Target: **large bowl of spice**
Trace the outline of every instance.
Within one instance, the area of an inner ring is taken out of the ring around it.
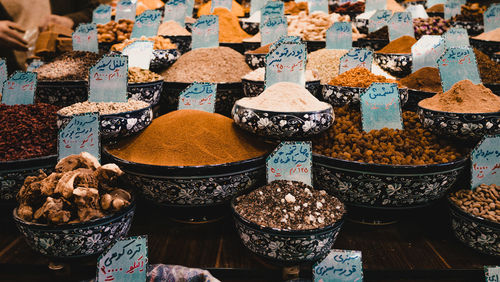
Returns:
[[[159,104],[163,85],[163,78],[158,74],[148,70],[136,67],[132,67],[128,69],[128,81],[127,90],[128,98],[136,100],[143,101],[153,106]]]
[[[269,46],[270,48],[271,44],[267,44],[267,45],[262,46],[254,50],[245,51],[244,56],[245,54],[245,60],[248,65],[253,69],[256,69],[261,68],[266,66],[265,59],[269,51]]]
[[[405,105],[405,109],[416,111],[418,103],[422,100],[434,96],[438,92],[442,91],[441,79],[438,68],[424,67],[405,77],[399,80],[399,84],[404,87],[408,87],[408,100]]]
[[[388,26],[385,26],[373,32],[367,34],[366,38],[358,38],[357,43],[358,47],[363,48],[371,49],[376,51],[381,49],[385,46],[389,44],[389,41]]]
[[[491,56],[500,49],[500,40],[499,35],[496,35],[497,39],[496,41],[491,40],[484,40],[480,39],[482,34],[481,35],[469,39],[471,46],[472,46],[477,49],[490,56]],[[498,28],[496,33],[500,35],[500,28]],[[494,31],[489,32],[483,34],[487,34],[492,32]]]
[[[99,254],[119,238],[126,235],[130,227],[134,213],[135,205],[132,195],[129,191],[116,187],[123,187],[121,181],[124,173],[114,164],[101,165],[92,155],[85,152],[79,155],[72,155],[60,160],[55,167],[54,172],[48,175],[41,171],[37,176],[27,177],[17,196],[19,205],[13,212],[14,222],[28,244],[33,250],[46,256],[58,258],[73,258],[84,257]]]
[[[191,33],[185,28],[180,25],[174,21],[166,21],[159,26],[157,34],[162,37],[167,38],[173,43],[177,45],[177,48],[181,54],[188,52],[191,48]]]
[[[258,33],[259,31],[260,26],[260,22],[256,22],[250,21],[247,19],[240,19],[239,22],[241,27],[246,33],[250,35],[254,35]]]
[[[276,180],[247,194],[237,197],[230,202],[236,228],[242,242],[250,251],[265,258],[282,263],[294,263],[310,261],[314,261],[326,255],[331,249],[341,228],[345,211],[344,205],[336,198],[328,194],[323,190],[316,190],[312,187],[303,183],[295,181]]]
[[[373,56],[376,63],[384,70],[388,72],[392,75],[400,78],[406,76],[410,74],[412,69],[412,65],[411,46],[417,42],[416,38],[409,36],[402,36],[392,41],[380,50],[375,52]]]

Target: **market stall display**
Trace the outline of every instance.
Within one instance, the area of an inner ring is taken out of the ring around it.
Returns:
[[[386,46],[379,50],[374,53],[374,59],[377,64],[384,70],[388,72],[392,75],[398,77],[403,77],[411,73],[412,63],[411,48],[417,41],[414,37],[405,35],[394,40],[390,42]]]

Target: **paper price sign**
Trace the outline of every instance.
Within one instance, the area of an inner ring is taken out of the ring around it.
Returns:
[[[72,35],[72,43],[74,51],[84,51],[98,53],[98,38],[96,24],[92,23],[88,24],[79,24],[76,30]]]
[[[484,32],[488,32],[498,28],[500,27],[500,3],[495,3],[497,4],[492,4],[486,11],[483,15],[484,25]]]
[[[164,15],[163,22],[172,21],[178,22],[181,27],[184,27],[185,23],[185,21],[186,5],[184,0],[171,0],[165,4],[164,7]]]
[[[368,25],[369,32],[373,32],[389,24],[389,20],[391,19],[392,13],[391,11],[387,10],[378,10],[375,14],[371,16],[369,20]]]
[[[218,16],[212,15],[203,15],[193,24],[192,29],[192,49],[218,47],[219,45],[219,23]]]
[[[285,17],[279,16],[270,17],[264,22],[260,24],[261,42],[261,46],[266,45],[275,41],[281,37],[287,35],[287,21]]]
[[[488,185],[500,183],[500,135],[493,136],[485,136],[481,141],[474,149],[471,154],[471,188],[473,189],[482,184],[486,184]]]
[[[193,15],[194,4],[194,0],[187,0],[185,1],[186,9],[186,16],[188,17],[192,17]]]
[[[470,46],[469,39],[469,37],[466,29],[453,27],[443,34],[443,36],[445,43],[446,47],[450,48],[451,47],[466,47]]]
[[[232,0],[212,0],[211,5],[211,13],[213,13],[214,9],[218,7],[220,7],[228,9],[230,12],[232,8]]]
[[[486,282],[500,282],[500,266],[485,266],[484,269],[485,274]]]
[[[37,83],[37,74],[33,72],[25,72],[17,71],[9,77],[3,84],[2,103],[7,105],[26,104],[33,104],[34,100],[34,94],[36,89]]]
[[[329,13],[328,0],[308,0],[308,5],[309,13],[318,12],[323,12],[327,14]]]
[[[3,93],[2,89],[4,84],[7,79],[8,75],[8,72],[7,68],[6,59],[0,57],[0,93]]]
[[[192,109],[204,111],[214,113],[214,111],[216,100],[216,93],[217,85],[214,83],[201,83],[195,82],[180,93],[178,109]]]
[[[251,0],[250,3],[250,15],[256,14],[255,13],[260,11],[262,7],[264,7],[267,2],[266,0]]]
[[[352,282],[357,281],[361,282],[363,280],[362,259],[361,251],[333,249],[323,260],[314,264],[313,271],[314,282],[330,281],[334,281],[338,282],[343,281],[347,281]]]
[[[148,255],[147,236],[137,236],[121,239],[120,239],[109,249],[102,254],[98,259],[97,272],[97,282],[103,282],[114,281],[135,282],[146,281],[148,260]]]
[[[161,11],[153,10],[147,10],[143,12],[143,13],[136,17],[131,36],[131,38],[140,38],[143,36],[147,37],[151,37],[156,36],[159,26],[161,22]]]
[[[405,11],[410,13],[412,18],[418,18],[427,19],[428,17],[428,15],[423,5],[419,4],[417,5],[410,5],[407,9],[406,7]]]
[[[118,3],[116,7],[116,13],[115,20],[117,21],[121,19],[124,19],[133,21],[135,20],[136,12],[136,3],[129,0],[125,0],[118,2]]]
[[[437,61],[444,51],[445,50],[444,41],[442,37],[437,35],[424,35],[411,47],[412,53],[412,73],[422,68],[426,67],[430,67],[437,68]]]
[[[376,10],[383,10],[387,9],[387,5],[385,0],[366,0],[365,5],[365,12]]]
[[[111,6],[105,4],[101,4],[95,9],[94,9],[92,17],[92,23],[97,24],[105,24],[111,21]]]
[[[389,36],[390,42],[402,36],[408,35],[409,36],[414,37],[414,31],[412,18],[410,12],[395,12],[389,21],[388,27],[389,29]]]
[[[367,69],[371,71],[372,62],[373,58],[373,51],[365,49],[359,48],[351,48],[348,53],[347,53],[340,58],[339,71],[339,75],[351,69],[358,67],[362,67]]]
[[[100,129],[99,114],[95,112],[93,113],[88,113],[76,115],[73,115],[70,121],[66,124],[61,126],[58,135],[58,159],[60,160],[70,155],[79,154],[82,152],[87,152],[93,155],[99,160],[100,158]]]
[[[128,56],[128,67],[138,67],[144,69],[149,69],[150,63],[152,56],[154,42],[150,41],[143,40],[139,40],[130,44],[123,49],[122,54]]]
[[[438,66],[441,78],[443,90],[444,92],[450,89],[456,82],[467,79],[476,84],[481,83],[474,51],[469,47],[454,47],[446,49],[445,53],[438,59]]]
[[[352,48],[352,30],[350,22],[335,22],[326,32],[326,49],[348,49]]]
[[[396,83],[372,83],[366,91],[360,95],[362,119],[362,127],[365,132],[369,132],[371,130],[379,130],[385,127],[395,129],[403,129],[403,124],[401,111],[399,91]]]
[[[115,55],[105,55],[100,61],[89,69],[89,101],[94,102],[127,102],[128,58],[127,56]]]
[[[460,15],[462,2],[459,0],[447,0],[444,6],[444,19],[450,19],[455,16],[459,14]]]
[[[27,71],[34,72],[36,72],[37,69],[43,65],[44,65],[44,62],[39,59],[34,59],[27,67]],[[4,85],[2,84],[0,84],[0,85]],[[1,82],[1,78],[0,80]]]
[[[276,16],[284,16],[284,3],[281,1],[269,1],[261,10],[261,22],[265,22],[269,17]]]
[[[312,146],[310,141],[304,142],[293,142],[285,141],[280,143],[276,149],[267,157],[266,161],[267,179],[268,183],[277,180],[299,181],[312,186]]]
[[[265,83],[265,88],[269,87],[278,82],[290,82],[305,86],[305,68],[307,60],[307,56],[306,45],[303,43],[280,43],[273,51],[269,52],[266,56]]]
[[[282,43],[303,43],[301,38],[298,36],[281,36],[280,38],[271,44],[269,51],[269,53],[273,51]]]

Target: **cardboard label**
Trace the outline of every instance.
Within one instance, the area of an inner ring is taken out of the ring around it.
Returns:
[[[326,49],[348,49],[352,48],[352,30],[350,22],[335,22],[326,32]]]
[[[131,36],[131,38],[140,38],[143,36],[148,37],[152,37],[157,35],[158,29],[161,22],[161,11],[153,10],[147,10],[143,12],[143,13],[136,17]]]
[[[152,56],[154,42],[145,40],[138,40],[126,46],[121,53],[128,56],[128,67],[138,67],[144,69],[149,69],[150,63]]]
[[[94,102],[127,102],[128,65],[128,57],[119,55],[106,55],[98,61],[98,63],[91,67],[89,71],[89,101]]]
[[[189,17],[193,17],[194,1],[195,0],[187,0],[185,1],[186,9],[186,16]]]
[[[300,36],[281,36],[279,39],[272,43],[270,47],[269,52],[271,52],[277,48],[281,43],[303,43],[302,38],[301,40]]]
[[[8,77],[8,72],[7,68],[6,59],[1,57],[0,58],[0,93],[3,93],[3,86]]]
[[[97,281],[100,282],[118,281],[131,282],[137,282],[146,281],[148,260],[148,245],[147,236],[134,236],[136,237],[131,237],[120,239],[110,248],[101,255],[98,260],[97,271]]]
[[[260,11],[265,5],[268,2],[265,0],[251,0],[250,3],[250,16],[254,15],[255,13]]]
[[[195,82],[190,85],[184,90],[180,93],[179,100],[178,109],[192,109],[204,111],[214,113],[215,109],[217,84],[213,83],[201,83]]]
[[[79,154],[82,152],[88,152],[100,160],[100,130],[99,113],[95,112],[88,113],[73,115],[71,120],[60,128],[58,135],[58,161],[70,155]]]
[[[260,26],[261,40],[261,46],[263,46],[273,42],[277,40],[281,37],[287,35],[287,21],[285,17],[277,16],[273,17],[269,17],[265,22],[261,22]]]
[[[25,72],[17,71],[9,77],[3,84],[2,103],[7,105],[26,104],[34,104],[34,96],[37,84],[37,74],[34,72]]]
[[[442,37],[437,35],[424,35],[411,47],[412,53],[412,73],[420,69],[425,67],[429,67],[438,68],[437,61],[444,51],[445,50],[444,41]]]
[[[456,82],[467,79],[476,84],[481,83],[475,55],[472,48],[468,47],[455,47],[446,49],[445,53],[438,59],[438,66],[442,83],[443,91],[449,90]]]
[[[265,83],[266,88],[271,86],[276,83],[281,82],[292,82],[300,85],[305,86],[305,70],[307,59],[307,54],[306,45],[303,43],[286,43],[282,42],[273,50],[269,52],[266,56]]]
[[[285,141],[280,143],[276,149],[266,158],[267,181],[269,183],[275,180],[282,180],[299,181],[312,186],[312,146],[310,141],[304,142],[297,142]]]
[[[118,2],[118,3],[116,7],[116,13],[115,20],[117,23],[120,19],[124,19],[133,21],[135,20],[136,12],[136,3],[129,0],[125,0]]]
[[[492,4],[486,11],[483,15],[484,25],[484,32],[488,32],[498,28],[500,27],[500,3],[495,3],[497,4]]]
[[[386,0],[366,0],[365,5],[365,12],[367,12],[375,10],[383,10],[387,9],[387,5]]]
[[[448,31],[446,31],[443,35],[443,36],[446,47],[450,48],[451,47],[466,47],[470,46],[469,39],[469,37],[466,29],[462,28],[451,27]]]
[[[43,65],[44,65],[44,62],[39,59],[34,59],[27,67],[27,71],[32,72],[36,72],[37,69]],[[2,84],[4,83],[0,84],[0,85],[4,85]],[[1,82],[1,78],[0,80]]]
[[[281,1],[268,1],[266,5],[261,9],[261,22],[265,22],[269,17],[276,16],[284,16],[284,3]]]
[[[388,27],[389,31],[389,40],[392,41],[402,36],[408,36],[415,37],[414,32],[412,17],[409,12],[395,12],[389,21]]]
[[[484,266],[484,270],[485,274],[486,282],[500,282],[500,266]]]
[[[218,7],[225,8],[231,11],[232,7],[232,0],[212,0],[211,5],[211,13],[213,13],[214,9]]]
[[[473,189],[482,184],[486,184],[488,185],[500,183],[500,135],[493,136],[484,136],[481,141],[474,149],[471,154],[471,188]]]
[[[328,0],[308,0],[308,5],[309,13],[318,12],[322,12],[326,14],[328,14],[329,13]]]
[[[111,21],[111,6],[105,4],[101,4],[95,9],[94,9],[92,17],[92,23],[97,24],[105,24]]]
[[[99,52],[98,47],[98,38],[96,24],[92,23],[87,24],[79,24],[76,30],[72,35],[72,45],[74,51],[84,51],[97,53]]]
[[[185,26],[185,19],[186,7],[185,0],[171,0],[165,4],[164,7],[164,15],[163,22],[172,21],[178,22],[180,26],[183,27]]]
[[[371,71],[372,62],[373,58],[373,51],[365,49],[359,48],[351,48],[348,53],[347,53],[340,58],[339,71],[339,75],[353,68],[362,67],[367,69]]]
[[[455,16],[461,13],[461,6],[462,4],[460,0],[447,0],[444,6],[444,19],[450,19]]]
[[[369,132],[371,130],[379,130],[383,128],[403,129],[403,125],[399,92],[396,83],[372,83],[366,91],[360,95],[362,119],[362,127],[365,132]]]
[[[313,272],[314,282],[333,281],[339,282],[342,281],[348,281],[352,282],[357,281],[363,281],[362,256],[362,251],[333,249],[323,260],[315,263],[313,267]]]
[[[426,7],[429,8],[435,5],[440,4],[445,4],[446,2],[446,0],[428,0],[426,3]]]
[[[428,15],[423,5],[421,4],[417,4],[419,5],[411,5],[404,10],[409,13],[410,13],[412,18],[418,18],[427,19],[428,17]]]
[[[203,15],[193,24],[192,29],[192,49],[218,47],[219,45],[219,23],[218,16],[214,15]]]
[[[378,10],[375,14],[371,16],[368,22],[368,26],[369,32],[373,32],[389,24],[389,20],[390,20],[392,15],[392,11],[386,10]]]

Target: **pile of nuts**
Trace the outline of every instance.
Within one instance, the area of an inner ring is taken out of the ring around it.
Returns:
[[[364,12],[365,8],[365,3],[361,1],[356,1],[358,2],[348,2],[341,5],[334,9],[334,12],[337,13],[360,13]]]
[[[470,22],[483,23],[483,15],[486,10],[487,10],[487,6],[478,4],[479,3],[471,3],[473,4],[462,5],[461,8],[461,14],[457,15],[452,18],[452,21],[459,21]]]
[[[142,69],[138,67],[130,67],[128,70],[128,82],[131,83],[138,83],[149,82],[161,80],[164,78],[162,76],[156,73],[146,69]]]
[[[426,19],[421,18],[417,18],[413,19],[414,28],[415,34],[415,38],[418,39],[424,35],[441,35],[445,33],[449,29],[451,25],[449,20],[446,20],[440,17],[430,17]]]
[[[69,116],[77,114],[81,114],[91,112],[99,112],[100,115],[105,115],[121,113],[147,108],[149,104],[143,101],[130,99],[126,102],[92,102],[86,101],[70,105],[59,110],[57,114],[64,116]]]
[[[328,14],[320,12],[315,12],[309,15],[305,12],[301,12],[296,16],[288,16],[288,35],[293,36],[299,36],[305,40],[312,41],[324,41],[326,37],[326,31],[334,22],[338,22],[349,21],[350,19],[348,15],[343,16],[338,14],[333,13],[328,15]]]
[[[72,52],[67,52],[57,57],[51,62],[45,64],[36,70],[38,80],[88,80],[89,68],[97,63],[101,57],[100,55],[92,52],[76,51],[70,51]]]
[[[130,38],[134,24],[132,20],[121,19],[117,22],[111,21],[105,24],[97,24],[98,38],[98,42],[121,42],[125,40]]]
[[[171,42],[170,39],[162,37],[163,36],[156,36],[148,38],[144,36],[140,37],[142,38],[127,39],[120,43],[115,44],[111,47],[111,51],[119,51],[121,52],[125,47],[138,40],[143,40],[152,41],[154,42],[153,49],[158,50],[176,49],[177,45]]]
[[[460,190],[450,195],[450,200],[452,201],[463,210],[475,216],[490,220],[495,222],[500,223],[500,185],[491,184],[493,185],[482,184],[474,190]]]

